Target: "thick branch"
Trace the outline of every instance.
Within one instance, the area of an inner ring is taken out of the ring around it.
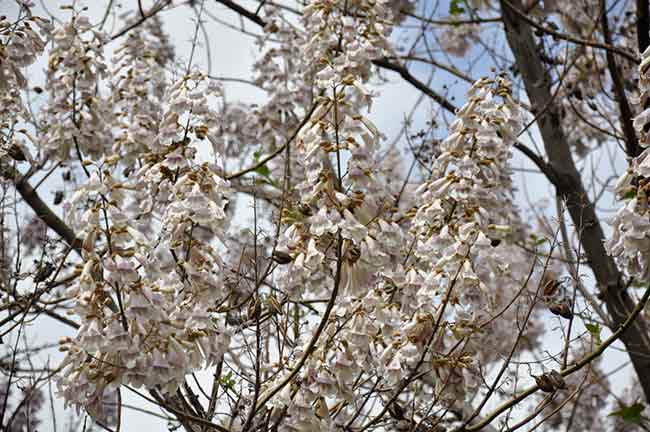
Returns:
[[[625,144],[626,152],[629,157],[635,157],[639,155],[642,149],[638,144],[633,125],[633,116],[624,88],[623,79],[616,61],[615,57],[611,51],[606,51],[606,56],[608,68],[612,79],[615,98],[619,107],[620,115],[620,122],[625,138]],[[611,38],[604,0],[601,4],[601,25],[605,42],[611,45]]]
[[[569,144],[561,125],[561,119],[559,107],[552,99],[549,74],[545,68],[533,38],[531,27],[528,22],[520,17],[517,9],[522,9],[520,0],[500,0],[507,39],[514,56],[532,106],[549,106],[538,118],[538,124],[550,165],[557,177],[554,183],[558,193],[566,202],[567,207],[587,257],[612,320],[612,329],[619,329],[633,308],[633,301],[627,292],[623,290],[621,275],[612,258],[608,256],[603,245],[604,235],[593,204],[584,188],[580,175],[573,160]],[[629,353],[636,372],[647,399],[650,400],[650,345],[647,341],[648,327],[645,320],[640,319],[620,336]]]
[[[220,3],[230,9],[239,14],[263,28],[266,24],[264,20],[258,15],[250,11],[238,4],[230,0],[215,0]]]
[[[640,52],[644,52],[647,47],[650,46],[650,8],[648,0],[636,0],[636,12],[637,20],[636,24],[638,44]]]
[[[451,113],[455,113],[457,108],[444,97],[435,92],[412,75],[410,73],[404,66],[388,61],[388,59],[385,58],[373,60],[373,62],[376,66],[396,72],[405,80],[439,104],[445,109]]]
[[[508,7],[511,12],[516,15],[518,19],[522,20],[527,24],[547,34],[559,39],[579,45],[589,46],[593,48],[602,49],[610,53],[615,53],[635,64],[639,64],[640,62],[639,58],[634,54],[629,52],[622,48],[614,46],[609,43],[604,44],[594,41],[575,37],[568,34],[562,33],[542,25],[538,23],[527,15],[520,6],[520,2],[517,0],[502,0],[502,7]]]
[[[40,197],[32,187],[14,167],[6,163],[0,164],[0,176],[12,182],[21,196],[43,222],[65,240],[77,253],[81,254],[81,250],[82,240],[76,237],[75,233],[58,217]]]

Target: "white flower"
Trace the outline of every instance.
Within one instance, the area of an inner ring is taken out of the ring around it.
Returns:
[[[328,207],[321,207],[317,213],[309,218],[310,225],[310,233],[316,237],[320,237],[327,233],[334,234],[337,230],[337,226],[340,220],[340,215],[335,211],[328,210]]]
[[[348,239],[353,240],[356,244],[360,244],[368,234],[368,229],[363,225],[358,222],[353,215],[347,208],[343,212],[343,216],[344,220],[338,223],[341,229],[341,233],[342,237]]]

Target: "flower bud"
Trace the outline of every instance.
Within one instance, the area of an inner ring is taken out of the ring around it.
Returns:
[[[288,253],[277,250],[273,252],[272,257],[273,261],[281,265],[288,264],[293,261],[293,258]]]

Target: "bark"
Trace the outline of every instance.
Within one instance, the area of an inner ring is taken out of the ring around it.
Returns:
[[[558,105],[552,98],[549,73],[545,68],[534,41],[530,25],[520,18],[514,8],[522,9],[521,0],[500,0],[507,39],[519,70],[530,102],[533,107],[547,108],[539,116],[537,122],[548,158],[548,162],[556,176],[555,183],[557,193],[565,200],[568,211],[597,282],[601,297],[605,303],[612,322],[612,331],[616,331],[624,322],[634,308],[634,302],[625,289],[622,276],[614,261],[606,252],[604,246],[604,235],[594,206],[585,190],[579,173],[573,160],[568,140],[562,128]],[[646,398],[650,402],[650,344],[647,339],[648,331],[648,322],[640,316],[631,327],[621,334],[621,339],[628,352]]]
[[[650,45],[650,9],[648,0],[636,0],[637,28],[637,36],[639,48],[639,52],[644,52],[646,48]]]

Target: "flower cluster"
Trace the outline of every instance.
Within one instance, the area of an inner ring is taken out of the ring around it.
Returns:
[[[94,29],[88,18],[73,8],[70,20],[55,28],[52,33],[51,41],[53,45],[49,53],[47,76],[48,104],[45,108],[47,126],[42,146],[46,153],[58,155],[64,159],[85,157],[86,153],[93,158],[99,157],[113,145],[112,127],[112,110],[109,100],[101,96],[99,89],[99,80],[108,76],[108,70],[103,55],[103,47],[106,41],[106,35]]]
[[[114,118],[117,131],[112,149],[115,154],[120,154],[130,163],[142,153],[148,152],[157,135],[156,127],[160,121],[162,100],[166,84],[164,67],[170,63],[173,52],[164,34],[160,32],[161,23],[158,17],[154,16],[141,27],[138,32],[132,32],[127,35],[121,47],[116,50],[113,60],[115,66],[111,72],[111,85],[112,105],[116,112]]]
[[[381,292],[374,290],[380,282],[382,271],[388,271],[403,259],[409,235],[388,216],[394,199],[388,192],[381,175],[377,174],[380,132],[365,115],[374,95],[363,86],[369,75],[372,59],[388,54],[391,13],[385,2],[361,1],[313,1],[305,10],[303,19],[307,33],[307,43],[302,49],[303,58],[318,59],[310,65],[319,95],[315,98],[316,108],[298,136],[298,160],[304,169],[304,180],[296,186],[302,200],[284,211],[283,222],[290,226],[282,233],[277,249],[291,257],[287,266],[276,272],[275,279],[289,297],[300,298],[307,295],[332,296],[334,316],[321,337],[326,338],[300,371],[299,378],[304,384],[294,396],[285,391],[274,403],[288,406],[289,419],[284,426],[289,430],[324,429],[352,421],[352,408],[347,408],[334,419],[329,414],[332,406],[357,399],[359,395],[354,387],[355,378],[365,373],[363,364],[376,364],[381,349],[376,338],[381,339],[382,329],[389,339],[399,325],[400,313],[391,306],[389,311]],[[313,334],[308,331],[293,356],[297,359]],[[283,379],[286,374],[281,374],[267,386],[271,388]],[[336,273],[334,280],[326,275]]]
[[[420,273],[421,286],[415,293],[418,309],[436,316],[443,314],[453,324],[437,344],[439,351],[453,346],[460,337],[467,340],[462,353],[472,362],[449,362],[446,358],[440,365],[438,372],[444,378],[440,384],[450,379],[459,393],[450,395],[452,401],[479,383],[472,376],[472,364],[489,362],[500,352],[511,347],[514,339],[509,336],[508,319],[489,323],[491,316],[517,297],[517,292],[527,286],[536,258],[515,245],[525,240],[525,229],[512,202],[512,190],[508,162],[521,122],[520,109],[511,97],[509,84],[501,78],[494,80],[482,79],[474,84],[468,94],[468,101],[460,110],[450,128],[450,135],[441,144],[441,155],[433,162],[433,179],[422,185],[417,193],[422,198],[412,227],[417,239],[416,253],[422,265]],[[517,317],[511,309],[506,312],[513,320]],[[488,337],[496,333],[501,337]]]
[[[51,30],[51,25],[47,20],[33,15],[26,7],[22,7],[19,19],[13,23],[4,16],[0,17],[0,132],[0,158],[8,156],[15,160],[21,161],[29,158],[29,152],[25,143],[15,132],[17,128],[29,137],[25,130],[16,127],[19,122],[30,117],[27,109],[23,103],[21,92],[27,85],[27,81],[21,70],[34,63],[37,57],[42,53],[46,43],[37,32],[47,36]]]
[[[313,71],[320,94],[315,101],[318,105],[298,137],[298,148],[305,175],[304,181],[297,186],[303,201],[286,213],[285,221],[293,224],[284,234],[280,246],[296,257],[285,272],[280,273],[279,279],[289,292],[310,286],[307,281],[315,278],[322,281],[323,249],[333,250],[330,246],[339,230],[346,243],[345,254],[349,259],[343,274],[343,287],[346,293],[355,295],[366,288],[371,266],[381,266],[389,256],[376,252],[375,237],[369,235],[370,221],[379,228],[380,214],[388,200],[380,180],[372,174],[377,163],[376,154],[381,136],[377,128],[366,117],[363,111],[370,107],[373,95],[364,87],[363,82],[369,71],[371,59],[386,54],[380,48],[388,46],[390,10],[381,2],[324,2],[314,1],[306,8],[304,18],[309,37],[303,52],[304,58],[318,58]],[[356,264],[361,257],[354,271],[347,271],[347,265]],[[351,18],[356,12],[360,17]]]
[[[478,39],[479,41],[480,30],[479,26],[470,24],[466,25],[447,25],[441,33],[439,37],[441,49],[448,53],[458,57],[462,57],[467,54],[467,53]]]
[[[302,385],[294,395],[287,390],[274,403],[288,406],[289,420],[284,423],[288,430],[325,429],[337,424],[355,423],[355,407],[362,399],[354,384],[362,375],[398,391],[401,383],[424,363],[435,365],[438,387],[433,390],[436,400],[451,400],[480,383],[474,376],[471,380],[466,371],[476,369],[476,361],[492,362],[505,347],[511,348],[514,338],[495,337],[492,354],[486,353],[480,343],[487,334],[511,334],[511,329],[499,324],[488,323],[490,317],[508,304],[527,283],[535,259],[513,244],[525,238],[525,229],[512,203],[510,172],[507,165],[520,123],[520,114],[504,79],[479,81],[470,92],[470,101],[460,112],[434,169],[433,178],[416,194],[421,205],[414,217],[412,235],[391,216],[393,200],[376,168],[376,155],[381,134],[364,115],[374,96],[363,85],[373,57],[384,54],[368,50],[366,59],[355,58],[356,48],[368,43],[364,38],[369,32],[375,48],[383,45],[372,38],[388,34],[381,3],[347,2],[336,3],[312,1],[305,13],[306,29],[312,32],[305,52],[322,59],[314,66],[319,103],[309,122],[298,134],[298,148],[306,178],[298,187],[302,201],[285,210],[282,221],[290,225],[282,235],[277,249],[287,256],[287,266],[277,271],[275,281],[289,297],[298,299],[306,295],[335,296],[334,314],[325,330],[326,342],[320,344],[298,375]],[[463,338],[466,342],[463,351],[446,357],[442,353]],[[281,373],[266,386],[271,389],[287,376]],[[345,406],[332,420],[329,410],[341,404]],[[341,275],[333,288],[328,273]],[[383,31],[365,32],[378,25]],[[309,332],[299,345],[309,343]],[[301,349],[293,353],[295,359],[301,358]],[[443,301],[446,291],[454,299]],[[416,246],[414,255],[409,252],[414,241]],[[357,6],[365,13],[354,13]]]
[[[91,176],[65,204],[67,223],[83,236],[81,275],[67,293],[75,300],[75,311],[83,320],[77,336],[62,341],[61,348],[67,353],[58,385],[67,402],[84,407],[94,416],[103,416],[105,399],[122,384],[156,389],[164,394],[174,393],[192,371],[215,364],[230,345],[230,335],[222,315],[216,313],[216,303],[225,296],[222,273],[224,269],[216,244],[228,228],[227,206],[229,191],[228,183],[219,176],[223,168],[213,163],[196,163],[197,145],[217,131],[217,115],[209,100],[221,96],[221,91],[200,72],[192,71],[170,85],[166,84],[164,75],[143,81],[140,73],[162,70],[158,59],[151,55],[137,56],[133,50],[154,43],[145,36],[127,41],[119,55],[119,73],[113,82],[118,96],[113,102],[123,110],[121,116],[131,116],[138,124],[125,127],[114,148],[125,153],[99,157],[95,162],[85,164]],[[133,173],[124,178],[116,177],[120,163]],[[129,156],[136,151],[140,162],[137,170]],[[161,110],[154,106],[159,99]]]
[[[605,243],[609,253],[617,259],[630,276],[637,277],[644,281],[650,274],[650,217],[649,208],[650,190],[650,144],[649,140],[650,108],[648,107],[650,99],[650,48],[643,53],[642,63],[639,67],[642,112],[637,115],[634,120],[634,127],[639,137],[639,144],[645,149],[642,153],[631,161],[625,173],[623,173],[616,184],[615,191],[619,199],[626,201],[611,222],[614,229],[611,238]]]

